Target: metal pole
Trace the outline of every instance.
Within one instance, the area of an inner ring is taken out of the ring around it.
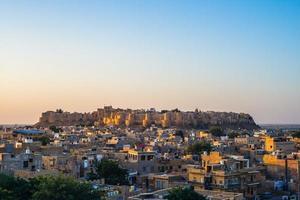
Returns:
[[[289,159],[285,158],[285,191],[288,191],[288,160]]]
[[[298,159],[298,165],[297,169],[298,175],[298,200],[300,200],[300,162]]]

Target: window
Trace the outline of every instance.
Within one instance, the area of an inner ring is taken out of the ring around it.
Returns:
[[[152,160],[153,159],[153,155],[149,155],[147,158],[147,160]]]
[[[141,158],[142,161],[146,160],[145,159],[145,155],[142,155]]]
[[[151,172],[154,172],[154,166],[151,167]]]
[[[161,189],[161,186],[160,181],[157,181],[157,188],[160,189]]]
[[[23,168],[28,168],[28,161],[23,161]]]

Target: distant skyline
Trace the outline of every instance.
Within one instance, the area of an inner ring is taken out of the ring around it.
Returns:
[[[59,108],[67,111],[90,112],[106,105],[124,108],[144,108],[192,110],[196,108],[203,110],[242,112],[251,114],[257,123],[279,123],[300,124],[300,1],[288,0],[188,0],[184,1],[178,0],[122,0],[100,1],[66,0],[22,1],[0,0],[0,124],[33,123],[37,122],[42,112]]]

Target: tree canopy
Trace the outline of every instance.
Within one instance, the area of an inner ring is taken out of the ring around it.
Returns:
[[[31,180],[33,184],[35,191],[32,196],[32,200],[59,200],[63,199],[78,200],[89,199],[93,200],[100,199],[100,195],[99,191],[93,189],[91,185],[87,183],[82,183],[77,181],[73,178],[69,177],[64,177],[60,176],[56,177],[52,176],[45,176],[41,177],[35,178]]]
[[[100,179],[104,178],[106,184],[115,185],[127,185],[128,183],[128,174],[126,169],[124,169],[120,168],[118,163],[115,161],[107,159],[104,159],[102,160],[96,164],[96,173],[93,173],[89,174],[89,178],[93,180],[94,179]]]
[[[181,130],[176,130],[175,134],[176,136],[180,136],[182,139],[183,141],[184,139],[184,132]]]
[[[63,132],[62,131],[62,129],[61,128],[57,128],[57,127],[53,125],[48,128],[55,133]]]
[[[230,132],[229,134],[228,132],[228,137],[232,139],[239,136],[239,133],[237,132]]]
[[[56,112],[59,113],[63,113],[63,110],[61,109],[56,109]]]
[[[210,152],[212,148],[210,143],[206,141],[201,141],[199,142],[198,142],[189,146],[188,145],[187,151],[188,153],[195,154],[201,154],[205,151]]]
[[[209,128],[209,131],[213,136],[218,137],[226,135],[224,133],[224,132],[222,128],[217,126],[213,126]]]
[[[171,190],[167,196],[167,199],[170,200],[205,200],[206,198],[198,193],[194,191],[195,190],[191,187],[187,187],[183,188],[179,187]]]
[[[11,200],[59,200],[63,199],[76,200],[81,200],[88,199],[95,200],[101,198],[101,193],[97,190],[93,189],[91,185],[87,183],[82,183],[70,177],[58,176],[44,176],[33,178],[27,181],[27,180],[22,179],[11,176],[0,174],[0,199]]]
[[[292,133],[292,137],[295,138],[300,138],[300,131],[296,131]]]
[[[41,142],[42,146],[45,146],[50,143],[50,138],[47,136],[41,136],[43,137],[39,137],[38,140],[39,141]]]
[[[31,185],[30,183],[22,179],[13,177],[14,176],[3,175],[5,174],[0,174],[0,199],[13,199],[17,200],[30,199],[31,193],[32,195]]]

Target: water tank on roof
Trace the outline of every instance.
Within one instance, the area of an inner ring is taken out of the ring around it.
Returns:
[[[30,154],[31,152],[28,146],[26,150],[25,149],[25,154]]]
[[[274,190],[279,191],[283,190],[284,184],[284,182],[280,180],[279,181],[275,181],[274,184]]]

